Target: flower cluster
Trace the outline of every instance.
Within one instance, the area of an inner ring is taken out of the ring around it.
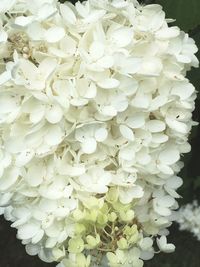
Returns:
[[[179,229],[181,230],[185,230],[190,231],[200,242],[200,208],[197,201],[196,200],[182,207],[181,207],[178,213],[177,221],[179,224]]]
[[[38,255],[43,260],[49,262],[54,261],[61,262],[58,266],[87,267],[93,265],[93,258],[99,262],[107,254],[108,266],[143,267],[143,261],[152,258],[157,251],[172,252],[175,245],[167,243],[167,227],[171,225],[174,211],[178,206],[176,199],[180,195],[175,191],[182,185],[182,180],[177,175],[184,164],[179,160],[182,154],[190,151],[188,136],[193,125],[192,116],[196,95],[194,86],[186,78],[187,71],[199,65],[195,55],[197,48],[193,40],[177,27],[167,25],[174,20],[166,19],[161,6],[157,5],[142,6],[135,0],[90,0],[73,5],[68,2],[62,4],[55,0],[0,0],[0,7],[0,187],[0,211],[12,224],[17,230],[17,236],[26,247],[27,252],[31,255]]]

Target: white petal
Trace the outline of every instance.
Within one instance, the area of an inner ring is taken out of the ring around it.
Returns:
[[[62,120],[63,113],[62,109],[58,106],[53,105],[47,109],[46,112],[46,118],[50,123],[54,124],[60,122],[61,118]]]
[[[131,102],[131,106],[138,108],[148,109],[146,108],[148,108],[150,104],[151,98],[150,94],[146,94],[146,95],[142,93],[141,94],[138,90],[138,92]]]
[[[104,115],[109,116],[116,116],[117,112],[115,108],[111,106],[105,106],[101,107],[101,108],[100,112]]]
[[[123,61],[125,62],[122,62],[121,67],[120,73],[125,74],[133,74],[137,73],[140,68],[141,64],[141,59],[137,58],[128,58]]]
[[[166,236],[161,236],[159,240],[159,238],[156,239],[157,243],[158,246],[160,250],[166,253],[169,253],[174,252],[175,248],[176,247],[172,244],[171,243],[167,244],[167,240]]]
[[[128,99],[124,96],[119,95],[116,97],[114,96],[112,100],[112,104],[115,109],[119,112],[122,112],[126,110],[127,109],[129,102],[128,104]]]
[[[127,204],[131,202],[134,199],[141,198],[143,196],[144,192],[142,188],[142,187],[136,185],[129,189],[121,189],[119,193],[119,196],[120,200],[123,204]]]
[[[133,30],[131,28],[127,27],[123,27],[121,28],[120,28],[114,31],[111,35],[111,39],[114,43],[115,44],[119,47],[124,47],[130,44],[133,39],[134,35]]]
[[[49,199],[43,199],[45,198],[41,199],[41,200],[38,206],[40,207],[38,208],[42,210],[40,211],[47,213],[45,212],[50,213],[56,210],[57,206],[57,205],[56,201]]]
[[[25,246],[26,250],[26,251],[28,255],[33,256],[37,255],[39,253],[40,247],[37,245],[29,244]]]
[[[164,131],[166,127],[166,125],[163,121],[157,120],[151,120],[147,122],[146,125],[147,128],[150,132],[155,133]]]
[[[106,11],[107,10],[93,10],[84,20],[83,18],[83,23],[93,23],[97,21],[105,15]]]
[[[87,138],[81,145],[83,152],[87,154],[91,154],[95,152],[97,145],[96,140],[93,138]]]
[[[100,58],[97,63],[99,63],[97,64],[103,68],[111,68],[113,66],[114,62],[114,60],[112,56],[105,56],[101,58]]]
[[[171,165],[177,162],[180,158],[180,154],[178,150],[178,149],[172,147],[168,147],[162,151],[159,156],[159,158],[160,162],[167,165]]]
[[[61,4],[60,7],[60,11],[64,21],[68,24],[75,24],[76,22],[76,17],[74,13],[70,7],[65,4]]]
[[[127,147],[122,148],[119,153],[119,157],[124,160],[131,161],[135,158],[135,153],[132,147],[131,146],[127,146]]]
[[[120,131],[123,137],[129,140],[133,141],[135,139],[133,131],[128,127],[124,125],[120,125]]]
[[[37,13],[37,16],[40,21],[42,21],[49,18],[51,16],[58,11],[57,10],[54,6],[53,6],[51,1],[50,1],[51,3],[46,3],[42,4],[42,5],[39,9]]]
[[[171,93],[172,95],[176,95],[180,97],[181,100],[185,100],[189,98],[195,91],[195,87],[190,83],[188,83],[182,82],[177,84],[172,88]]]
[[[0,44],[2,42],[6,42],[8,37],[8,35],[4,30],[0,30]]]
[[[183,181],[180,177],[174,176],[173,177],[167,180],[166,186],[172,188],[176,189],[180,187],[181,185],[182,187]]]
[[[162,106],[166,104],[168,100],[168,97],[167,96],[163,96],[159,95],[153,99],[150,106],[149,110],[152,111],[157,109]]]
[[[2,13],[7,11],[7,10],[11,9],[16,2],[18,0],[1,0],[0,3],[0,14],[2,11]]]
[[[11,72],[10,71],[6,71],[0,74],[0,85],[2,85],[7,82],[11,79]]]
[[[8,189],[16,183],[20,174],[20,173],[19,169],[15,167],[14,169],[14,167],[12,168],[6,169],[3,174],[3,175],[0,179],[0,191],[4,191]]]
[[[30,121],[35,124],[41,121],[43,118],[45,114],[45,107],[43,106],[39,107],[38,108],[35,112],[31,112],[30,115]]]
[[[137,92],[138,87],[138,83],[134,78],[124,77],[126,76],[122,77],[122,79],[120,79],[120,84],[119,89],[127,95],[127,96],[135,94],[136,90]]]
[[[160,198],[159,199],[158,201],[160,206],[164,207],[168,207],[168,208],[174,205],[175,201],[176,200],[172,197],[167,195],[168,196],[164,196]]]
[[[138,72],[140,74],[148,76],[158,76],[160,73],[163,67],[162,64],[161,60],[159,58],[153,57],[155,58],[144,58],[141,68]]]
[[[45,30],[41,25],[39,22],[34,22],[29,25],[28,26],[27,33],[28,35],[31,39],[36,41],[43,40],[45,32]]]
[[[18,230],[17,234],[18,238],[23,240],[24,239],[29,239],[33,237],[37,234],[40,229],[40,226],[38,224],[32,223],[28,223],[26,224],[21,226]]]
[[[80,16],[84,18],[85,17],[88,15],[89,11],[89,10],[88,6],[83,4],[79,2],[76,2],[75,5],[76,9]]]
[[[134,129],[135,128],[142,128],[140,127],[144,126],[145,122],[145,119],[144,114],[140,113],[135,113],[135,114],[129,117],[128,118],[126,121],[126,123],[129,127]]]
[[[102,142],[105,141],[108,135],[108,131],[104,128],[100,128],[96,130],[95,133],[95,138],[98,142]]]
[[[75,54],[77,46],[77,43],[76,42],[73,38],[69,36],[65,36],[60,42],[60,47],[62,51],[63,52],[68,55],[70,56]]]
[[[158,164],[157,166],[159,170],[163,173],[167,175],[173,175],[174,173],[173,169],[167,165],[163,164]]]
[[[179,121],[168,118],[166,118],[166,122],[169,127],[174,130],[180,133],[185,134],[189,132],[190,130],[190,129],[187,124],[184,123]]]
[[[171,210],[168,208],[164,207],[154,204],[154,208],[155,212],[162,216],[170,216],[171,214]]]
[[[34,16],[27,16],[29,17],[22,16],[18,16],[15,20],[15,24],[23,27],[28,25],[29,24],[34,20]]]
[[[34,151],[32,150],[26,150],[24,151],[23,151],[16,156],[16,165],[20,167],[21,166],[23,166],[27,164],[34,156]]]
[[[64,167],[63,165],[61,169],[60,167],[59,173],[63,175],[68,175],[72,177],[80,176],[81,175],[85,173],[85,167],[83,166],[72,166],[65,164]]]
[[[93,60],[96,60],[100,58],[104,55],[104,49],[105,49],[103,44],[99,42],[93,42],[90,47],[89,50],[91,56]]]
[[[91,83],[88,87],[84,95],[84,97],[90,99],[95,98],[97,91],[96,85],[93,83]]]
[[[153,242],[152,238],[148,237],[146,237],[142,239],[139,244],[143,251],[144,250],[148,250],[152,248]]]
[[[62,141],[63,137],[63,133],[61,129],[58,125],[51,125],[53,126],[49,127],[48,133],[46,134],[45,139],[46,143],[51,146],[57,145]]]
[[[142,149],[136,154],[136,158],[138,162],[142,165],[146,165],[150,163],[151,159],[150,155],[148,154],[148,150],[144,148]]]
[[[0,114],[4,114],[15,111],[17,108],[17,99],[16,99],[10,95],[6,95],[7,94],[3,95],[0,95]]]
[[[177,27],[170,27],[168,28],[164,28],[156,32],[155,37],[156,35],[156,38],[163,40],[168,40],[168,39],[177,37],[180,33],[180,29]]]
[[[152,142],[160,144],[161,143],[167,142],[169,138],[168,136],[162,133],[156,133],[152,135]]]
[[[97,83],[99,87],[106,89],[112,89],[118,87],[120,83],[119,82],[118,80],[111,78],[109,78],[105,80]]]
[[[41,184],[43,180],[45,177],[45,172],[44,167],[42,163],[38,164],[29,166],[25,179],[28,183],[31,186],[35,187]]]
[[[35,244],[37,244],[40,240],[41,242],[42,237],[43,239],[44,234],[44,230],[42,229],[40,229],[36,235],[32,238],[32,243]]]
[[[55,43],[59,41],[65,36],[65,32],[64,28],[55,26],[50,28],[45,32],[45,40],[50,43]]]

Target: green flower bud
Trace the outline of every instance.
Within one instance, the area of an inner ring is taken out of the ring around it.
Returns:
[[[106,195],[106,199],[109,203],[113,203],[117,202],[118,198],[119,192],[118,188],[114,187],[111,187],[107,193]]]
[[[138,240],[139,235],[138,231],[133,234],[128,238],[128,242],[129,244],[133,244],[137,242]]]
[[[89,210],[91,209],[95,209],[93,208],[97,209],[101,209],[103,207],[104,203],[104,199],[102,198],[99,199],[92,196],[93,197],[88,198],[88,200],[83,203],[85,207],[89,209]]]
[[[94,237],[90,235],[89,234],[86,238],[86,240],[88,244],[86,244],[86,248],[88,249],[92,249],[96,247],[100,242],[100,235],[99,237],[98,233],[96,237]]]
[[[126,211],[120,211],[120,216],[121,220],[125,221],[126,222],[132,221],[134,217],[134,211],[133,210],[130,210]]]
[[[73,213],[73,217],[75,221],[79,221],[84,219],[85,215],[85,212],[80,211],[82,210],[76,209]]]
[[[125,263],[126,259],[126,255],[125,254],[122,250],[118,249],[114,252],[116,253],[108,252],[106,255],[109,262],[109,266],[115,267]]]
[[[124,250],[124,249],[128,249],[128,243],[126,239],[124,238],[122,238],[118,241],[117,242],[118,248]]]
[[[77,223],[75,226],[75,234],[78,235],[82,235],[86,230],[86,228],[83,224]]]
[[[77,267],[88,267],[90,266],[91,258],[89,255],[87,258],[83,255],[85,254],[80,253],[79,255],[78,253],[76,259]]]
[[[128,244],[133,244],[137,242],[139,237],[139,233],[137,227],[137,225],[132,225],[134,226],[129,227],[131,226],[126,226],[123,232],[127,237]]]
[[[92,210],[88,212],[87,213],[86,217],[84,218],[89,221],[96,222],[99,211],[95,209]]]
[[[136,233],[137,231],[138,233],[137,226],[136,224],[132,225],[131,227],[129,226],[125,226],[123,233],[128,236],[130,236]]]
[[[98,216],[97,221],[100,225],[104,225],[107,224],[108,220],[108,216],[104,214],[100,213]]]
[[[110,212],[112,213],[108,214],[108,220],[112,222],[114,222],[117,218],[117,216],[115,212]]]
[[[129,204],[125,204],[127,205],[120,203],[122,202],[117,201],[119,202],[113,203],[112,202],[113,207],[117,212],[126,211],[130,210],[131,209],[131,205]]]
[[[74,238],[71,238],[68,243],[68,251],[71,253],[77,254],[82,252],[84,249],[84,242],[82,238],[78,237]]]
[[[109,210],[109,208],[107,204],[105,202],[104,204],[100,211],[105,214],[108,214]]]

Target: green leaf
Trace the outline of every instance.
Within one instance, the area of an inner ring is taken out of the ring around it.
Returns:
[[[200,1],[198,0],[156,0],[156,3],[161,4],[168,18],[171,18],[176,19],[176,23],[182,30],[186,31],[190,30],[194,28],[198,25],[200,24],[200,18],[199,14],[200,6]]]

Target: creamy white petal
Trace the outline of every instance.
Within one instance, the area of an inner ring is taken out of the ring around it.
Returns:
[[[170,165],[171,165],[178,161],[180,158],[180,154],[178,150],[178,149],[171,147],[169,147],[165,149],[160,153],[159,158],[159,159],[163,164]]]

